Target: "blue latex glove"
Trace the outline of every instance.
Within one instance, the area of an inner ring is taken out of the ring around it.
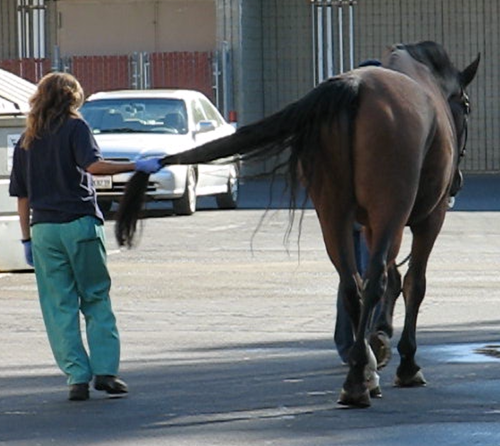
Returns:
[[[23,240],[22,243],[24,248],[24,252],[25,258],[27,264],[33,267],[34,266],[32,250],[32,244],[31,239],[27,239],[29,240]]]
[[[162,167],[160,163],[161,158],[160,157],[156,157],[154,158],[140,159],[135,162],[135,170],[143,172],[149,174],[155,173],[161,169]]]

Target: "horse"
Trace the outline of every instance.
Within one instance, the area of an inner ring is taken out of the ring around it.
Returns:
[[[455,68],[443,47],[434,41],[423,42],[393,45],[383,54],[381,67],[362,67],[333,77],[318,85],[303,97],[268,117],[238,129],[234,134],[181,153],[163,158],[162,165],[203,163],[233,156],[244,160],[275,155],[281,159],[291,188],[292,207],[299,187],[304,186],[318,217],[327,253],[339,276],[339,285],[356,337],[348,359],[349,369],[338,398],[338,404],[359,408],[370,407],[372,398],[381,396],[377,370],[386,364],[390,356],[390,340],[393,334],[392,316],[396,299],[401,291],[405,305],[404,327],[397,347],[400,357],[394,385],[404,387],[426,385],[426,380],[415,358],[417,349],[416,334],[418,312],[426,291],[426,271],[429,257],[444,221],[449,198],[461,187],[459,164],[464,153],[467,136],[467,120],[470,110],[466,88],[476,75],[481,54],[462,71]],[[115,232],[119,244],[132,246],[148,176],[142,173],[135,173],[129,182],[117,213]],[[364,227],[370,258],[364,277],[358,275],[355,259],[352,228],[356,221]],[[402,241],[404,229],[408,225],[412,236],[410,262],[403,280],[395,263]],[[372,321],[375,307],[380,300],[382,307],[376,320]]]

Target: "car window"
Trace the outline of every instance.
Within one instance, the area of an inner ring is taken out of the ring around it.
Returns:
[[[200,102],[206,115],[208,119],[214,121],[216,126],[220,126],[224,124],[224,121],[222,117],[218,111],[211,102],[204,98],[200,98]]]
[[[194,120],[195,125],[197,125],[200,121],[204,121],[207,120],[207,119],[201,106],[197,100],[193,99],[191,102],[191,108]]]
[[[88,122],[94,133],[158,133],[183,134],[188,132],[187,110],[184,101],[179,99],[153,98],[126,98],[122,99],[107,99],[87,101],[80,110],[84,118]]]

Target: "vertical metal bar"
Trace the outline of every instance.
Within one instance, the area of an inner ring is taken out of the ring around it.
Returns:
[[[229,46],[227,41],[223,41],[222,44],[222,78],[223,100],[223,116],[228,120],[229,108],[229,94],[228,63],[228,46]]]
[[[222,103],[221,105],[219,78],[220,73],[219,66],[220,61],[219,59],[221,56],[221,51],[217,49],[214,56],[212,65],[213,79],[213,85],[215,104],[218,109],[222,111]]]
[[[38,17],[37,0],[32,0],[33,4],[29,6],[30,16],[31,21],[30,25],[31,33],[32,33],[31,38],[31,57],[36,58],[38,57],[37,50],[38,28]],[[35,68],[35,77],[36,75],[36,66]]]
[[[344,72],[344,55],[343,48],[344,44],[343,39],[343,12],[342,8],[343,4],[342,0],[337,1],[338,11],[338,21],[339,43],[339,69],[340,73]]]
[[[27,28],[26,13],[27,15],[26,8],[26,0],[18,0],[18,27],[19,37],[18,41],[19,49],[18,47],[19,58],[27,58]]]
[[[24,9],[25,21],[25,53],[24,57],[28,58],[32,57],[32,35],[30,27],[31,21],[31,15],[27,5],[25,11]]]
[[[130,57],[131,77],[131,85],[132,89],[139,89],[138,84],[137,63],[137,52],[134,52]]]
[[[58,45],[54,45],[52,53],[52,59],[51,70],[55,72],[56,71],[60,71],[61,69],[61,64],[60,49]]]
[[[311,0],[311,9],[312,31],[312,44],[313,66],[313,81],[316,86],[317,80],[317,48],[316,31],[315,4],[315,0]]]
[[[353,0],[349,0],[349,56],[349,62],[350,64],[349,69],[352,70],[354,69],[354,7],[355,1]]]
[[[22,26],[22,15],[23,13],[21,7],[21,0],[17,0],[17,18],[18,18],[17,22],[18,40],[18,57],[21,58],[22,56],[22,45],[23,47],[22,31],[23,27]]]
[[[143,60],[143,53],[138,51],[137,56],[138,56],[137,63],[137,81],[138,89],[143,89],[144,87],[144,77],[143,70],[144,72]]]
[[[326,77],[332,77],[334,73],[333,58],[333,13],[332,0],[328,0],[326,7],[326,47],[325,47],[327,63],[326,64]]]
[[[33,27],[33,58],[40,58],[40,20],[41,12],[39,8],[39,0],[34,0],[32,11]]]
[[[225,91],[224,89],[225,102],[227,110],[227,119],[234,123],[238,120],[236,115],[231,118],[231,112],[235,111],[234,107],[235,107],[234,101],[233,90],[233,78],[234,80],[233,71],[233,65],[232,54],[229,42],[226,42],[224,56],[226,66],[225,81]]]
[[[143,53],[144,61],[144,89],[150,89],[151,87],[151,68],[150,55],[147,51]]]
[[[39,0],[40,8],[40,12],[39,16],[40,20],[39,27],[40,31],[39,42],[39,58],[46,58],[46,42],[45,35],[46,11],[45,0]]]
[[[317,59],[318,57],[317,64],[317,71],[318,75],[317,80],[318,84],[324,80],[324,40],[323,35],[324,37],[323,20],[323,7],[320,5],[317,9]]]

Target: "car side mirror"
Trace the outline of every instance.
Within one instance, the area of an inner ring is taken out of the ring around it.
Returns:
[[[207,120],[205,121],[201,121],[197,124],[196,129],[196,133],[203,133],[215,130],[216,126],[215,127],[215,122],[211,120]]]

